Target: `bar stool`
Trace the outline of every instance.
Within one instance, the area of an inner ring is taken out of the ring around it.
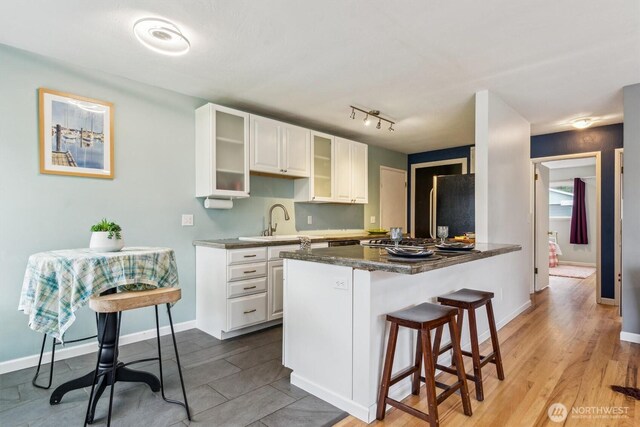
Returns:
[[[385,317],[391,324],[388,342],[382,375],[376,414],[378,420],[383,420],[385,416],[386,406],[388,404],[430,423],[434,427],[439,425],[437,405],[459,389],[465,415],[471,416],[472,412],[459,343],[459,332],[455,321],[456,309],[429,303],[423,303],[413,307],[389,314]],[[458,381],[451,385],[435,381],[435,365],[437,359],[432,350],[430,330],[440,328],[448,324],[452,338],[454,356],[456,360],[456,370]],[[392,378],[392,370],[398,334],[399,326],[410,328],[418,331],[416,347],[415,362],[413,366],[403,371]],[[419,395],[420,381],[425,382],[427,394],[428,414],[415,409],[403,403],[388,397],[389,387],[412,374],[412,394]],[[436,387],[444,389],[442,393],[436,396]],[[421,376],[423,361],[425,369],[425,377]]]
[[[49,375],[48,384],[45,386],[37,383],[38,376],[39,376],[42,363],[43,356],[46,344],[47,339],[50,335],[44,334],[41,350],[38,363],[36,369],[36,371],[32,380],[32,385],[37,388],[48,390],[51,386],[54,371],[55,355],[56,346],[61,345],[75,343],[96,338],[97,338],[97,335],[90,336],[82,338],[71,340],[67,340],[63,342],[58,340],[54,337],[52,337],[51,352],[51,357],[49,369]],[[97,313],[96,318],[97,320]]]
[[[474,375],[466,374],[467,378],[475,383],[477,401],[484,401],[482,374],[482,367],[489,363],[495,363],[499,380],[504,380],[504,371],[500,351],[494,314],[491,299],[495,296],[492,292],[468,289],[461,289],[455,292],[438,297],[438,302],[446,306],[458,308],[458,331],[462,330],[464,310],[468,310],[471,345],[471,353],[463,350],[461,353],[472,358]],[[486,306],[493,352],[486,356],[480,355],[476,317],[476,309]],[[442,331],[442,326],[436,332],[435,344],[434,348],[439,348]],[[437,369],[453,374],[458,371],[438,364]],[[435,351],[439,355],[452,348],[451,343]]]
[[[182,373],[171,313],[171,305],[181,299],[181,288],[159,288],[150,290],[138,291],[128,291],[91,297],[89,304],[91,308],[98,313],[103,313],[107,316],[116,315],[117,323],[115,338],[115,352],[113,358],[113,366],[99,373],[99,366],[103,348],[102,342],[99,346],[98,355],[85,421],[85,425],[93,422],[93,415],[97,401],[101,393],[100,388],[94,397],[94,391],[98,377],[104,375],[110,375],[108,382],[111,386],[107,423],[110,427],[115,381],[116,383],[116,370],[120,368],[131,364],[155,360],[159,361],[160,386],[163,399],[168,402],[178,404],[185,408],[189,422],[191,419]],[[158,352],[158,357],[139,360],[119,365],[117,355],[121,320],[123,311],[146,307],[154,306],[155,312]],[[172,338],[184,401],[182,402],[170,399],[165,396],[163,376],[161,348],[158,314],[158,308],[159,304],[166,304]],[[106,330],[107,321],[105,321],[102,333],[99,337],[103,337]]]

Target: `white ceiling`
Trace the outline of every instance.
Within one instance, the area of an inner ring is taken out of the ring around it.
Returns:
[[[550,169],[560,169],[582,167],[591,166],[595,166],[596,162],[596,157],[588,157],[586,158],[578,158],[562,160],[557,160],[545,162],[542,162],[542,164]]]
[[[634,0],[607,2],[592,0],[475,0],[437,1],[330,0],[312,1],[290,0],[116,0],[1,1],[0,6],[0,43],[232,106],[408,153],[474,143],[474,93],[485,88],[495,92],[531,122],[534,135],[568,129],[569,120],[582,116],[597,116],[601,125],[622,121],[622,86],[640,82],[640,1]],[[134,21],[148,16],[172,20],[190,40],[193,48],[185,57],[168,57],[155,54],[139,44],[131,32]],[[383,115],[398,122],[396,132],[363,127],[361,120],[349,120],[349,104],[381,110]]]

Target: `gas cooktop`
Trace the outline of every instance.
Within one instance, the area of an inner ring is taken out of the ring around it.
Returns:
[[[400,247],[405,247],[424,248],[435,245],[436,241],[435,239],[427,238],[412,238],[406,237],[401,240],[398,245]],[[388,238],[381,239],[372,239],[367,242],[362,243],[363,246],[374,247],[378,247],[383,248],[396,246],[395,245],[394,241]]]

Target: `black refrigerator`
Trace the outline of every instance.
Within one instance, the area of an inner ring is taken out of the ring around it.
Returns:
[[[431,233],[433,238],[437,237],[437,226],[448,226],[449,230],[448,233],[449,237],[462,235],[467,232],[475,232],[475,174],[463,174],[461,175],[434,176],[434,182],[431,212]]]

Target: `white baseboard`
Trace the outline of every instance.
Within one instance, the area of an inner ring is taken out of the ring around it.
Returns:
[[[639,343],[640,345],[640,334],[633,333],[621,331],[620,334],[620,340],[623,341],[634,343]]]
[[[0,362],[0,374],[2,374],[26,368],[37,366],[39,357],[39,353],[29,356]],[[98,351],[97,350],[97,342],[91,342],[61,349],[56,351],[55,361],[62,360]],[[156,336],[156,328],[120,336],[120,344],[123,345],[146,340]],[[179,332],[195,328],[196,324],[195,320],[175,324],[174,327],[175,332]],[[160,335],[166,335],[170,334],[170,328],[168,325],[160,328]],[[49,351],[43,354],[43,363],[48,363],[52,353]]]
[[[595,263],[574,262],[572,262],[574,261],[559,261],[559,264],[562,265],[578,266],[583,267],[590,267],[595,268],[597,267]]]

